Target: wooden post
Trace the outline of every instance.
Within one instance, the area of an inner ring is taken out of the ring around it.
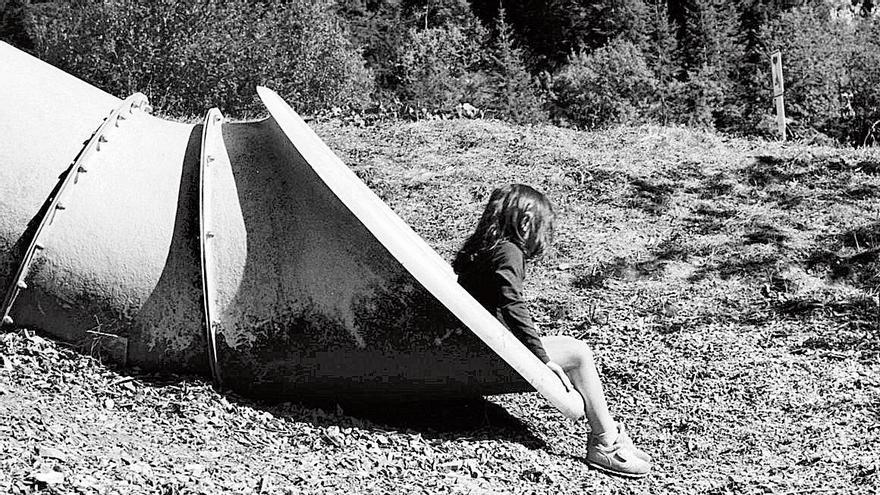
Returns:
[[[771,54],[772,73],[773,83],[773,96],[776,110],[777,124],[781,138],[784,142],[787,138],[786,127],[786,122],[784,106],[784,88],[782,68],[782,59],[781,52],[777,50]]]

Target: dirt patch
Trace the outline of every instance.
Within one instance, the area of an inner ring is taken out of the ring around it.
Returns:
[[[858,184],[878,186],[879,151],[836,149],[728,138],[679,128],[617,128],[593,134],[541,126],[517,127],[494,121],[435,121],[358,127],[318,122],[317,131],[394,210],[447,259],[472,229],[491,188],[513,181],[538,185],[551,197],[558,215],[557,249],[529,266],[525,289],[534,316],[546,333],[584,338],[595,352],[613,414],[627,425],[636,443],[656,458],[655,473],[636,482],[609,477],[584,466],[587,424],[569,422],[535,394],[512,394],[464,404],[425,404],[383,415],[328,406],[259,403],[217,392],[201,377],[152,376],[110,369],[59,344],[16,332],[0,337],[0,416],[0,493],[98,493],[625,493],[870,493],[880,490],[876,399],[879,395],[875,268],[880,209],[873,196],[847,197]],[[754,155],[771,157],[756,165]],[[834,269],[846,264],[848,275]]]
[[[653,215],[660,215],[668,209],[671,197],[674,192],[674,187],[669,183],[636,178],[631,180],[630,184],[634,191],[631,200],[631,205]]]

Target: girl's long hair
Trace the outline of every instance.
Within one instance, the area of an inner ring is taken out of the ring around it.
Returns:
[[[551,204],[545,196],[531,187],[523,184],[512,184],[494,190],[473,234],[469,236],[456,255],[452,264],[456,273],[461,273],[477,256],[490,251],[504,241],[512,242],[522,250],[526,259],[540,257],[551,243],[555,217]]]

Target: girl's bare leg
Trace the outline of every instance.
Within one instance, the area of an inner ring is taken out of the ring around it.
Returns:
[[[593,435],[599,436],[607,432],[610,437],[606,439],[613,442],[617,433],[617,425],[610,414],[602,385],[591,350],[585,342],[571,337],[563,336],[549,336],[541,338],[542,343],[550,359],[561,366],[569,377],[576,389],[584,399],[586,415]]]

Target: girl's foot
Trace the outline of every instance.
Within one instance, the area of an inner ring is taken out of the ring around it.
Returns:
[[[632,448],[636,456],[647,462],[651,462],[652,460],[651,456],[635,446],[629,436],[623,424],[618,422],[615,430],[607,431],[597,435],[591,433],[589,438],[592,445],[593,439],[606,446],[618,443]]]
[[[606,445],[601,442],[598,437],[591,436],[587,454],[587,463],[592,467],[607,473],[630,478],[640,478],[645,476],[651,471],[651,464],[636,454],[637,449],[630,444],[628,445],[621,442],[621,434],[612,445]]]
[[[626,430],[623,424],[618,422],[617,424],[618,436],[616,441],[622,444],[630,446],[634,451],[635,455],[641,459],[649,463],[653,460],[650,455],[638,448],[634,446],[632,441],[628,435]]]

